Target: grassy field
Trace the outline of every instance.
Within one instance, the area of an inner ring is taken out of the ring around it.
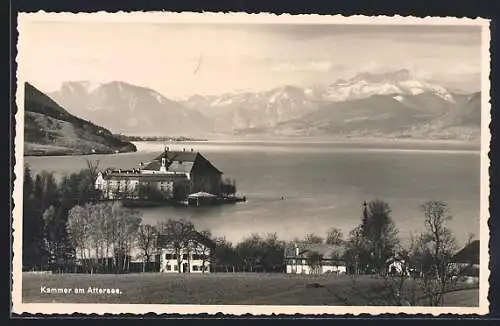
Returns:
[[[350,276],[321,275],[317,276],[306,275],[241,273],[195,274],[159,274],[97,275],[79,274],[47,275],[23,273],[23,303],[116,303],[159,304],[200,304],[221,305],[225,304],[242,305],[389,305],[384,297],[388,289],[382,280],[367,276],[359,277],[354,283]],[[447,294],[445,301],[446,306],[478,306],[479,298],[478,289],[466,289]],[[88,293],[89,288],[119,289],[120,294]],[[71,293],[44,293],[50,288],[64,288],[71,289]],[[84,293],[74,293],[77,288],[82,289]]]

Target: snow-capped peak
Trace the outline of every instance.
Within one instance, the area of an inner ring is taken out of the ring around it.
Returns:
[[[103,85],[103,83],[101,82],[85,81],[84,84],[83,84],[86,89],[88,93],[90,93],[94,91]]]
[[[416,95],[428,92],[431,92],[449,102],[454,102],[453,96],[442,86],[418,79],[411,74],[409,70],[404,69],[399,71],[378,74],[368,73],[361,73],[348,80],[340,80],[328,86],[324,96],[325,99],[333,101],[342,101],[365,98],[375,95]]]
[[[377,73],[363,72],[358,74],[348,81],[356,81],[363,80],[369,83],[395,83],[412,79],[412,75],[410,71],[406,69],[402,69],[395,71],[390,72],[375,74]]]
[[[160,94],[157,92],[153,90],[151,90],[150,93],[156,100],[159,103],[163,103],[164,99],[164,97]]]

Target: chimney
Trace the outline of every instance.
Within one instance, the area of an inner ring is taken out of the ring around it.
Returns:
[[[299,256],[299,249],[297,245],[295,247],[296,256]]]

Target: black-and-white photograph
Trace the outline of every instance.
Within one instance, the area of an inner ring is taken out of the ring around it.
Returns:
[[[380,19],[320,21],[269,16],[261,21],[255,16],[212,15],[192,14],[185,21],[182,14],[157,14],[155,19],[134,19],[148,13],[86,14],[20,14],[18,18],[18,104],[16,146],[17,195],[14,239],[19,243],[17,285],[21,310],[34,303],[128,304],[218,306],[359,307],[360,313],[376,307],[442,307],[442,311],[475,312],[487,308],[488,207],[489,95],[489,33],[487,21],[432,19]]]

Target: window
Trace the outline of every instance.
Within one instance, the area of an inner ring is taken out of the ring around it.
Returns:
[[[172,256],[174,255],[170,254],[165,254],[165,259],[168,260],[173,259]]]
[[[199,270],[197,265],[193,265],[192,268],[193,271],[198,271]]]
[[[166,266],[166,270],[169,271],[173,270],[172,269],[172,266],[168,264]]]
[[[178,271],[178,265],[174,265],[174,271]]]
[[[182,257],[183,260],[187,260],[188,259],[188,255],[187,254],[183,254]]]

